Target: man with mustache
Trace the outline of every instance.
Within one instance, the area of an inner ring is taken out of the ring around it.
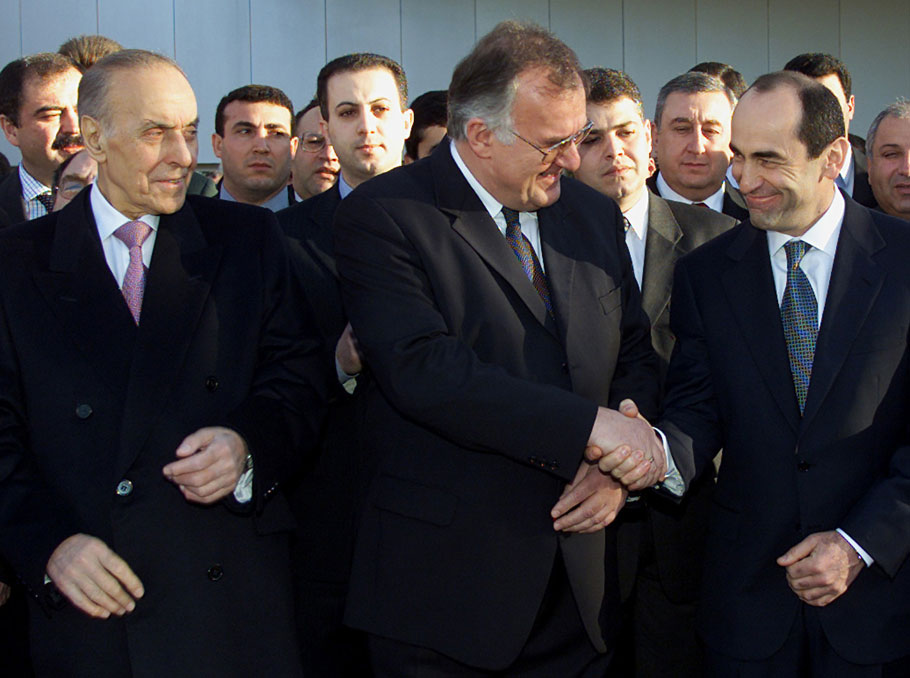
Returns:
[[[879,113],[870,126],[866,141],[869,182],[879,209],[887,214],[910,221],[910,101],[898,100]]]
[[[221,99],[216,110],[215,129],[212,140],[214,154],[221,159],[223,175],[219,188],[219,198],[265,207],[275,212],[295,203],[293,189],[289,182],[291,171],[291,160],[297,148],[298,138],[292,134],[293,106],[286,94],[278,88],[261,85],[248,85],[234,90]]]
[[[68,157],[83,147],[76,110],[78,84],[82,76],[71,60],[59,54],[40,53],[9,62],[0,73],[0,125],[7,140],[19,149],[22,159],[17,171],[11,172],[0,184],[0,207],[14,223],[37,218],[50,212],[53,204],[52,185],[54,170]]]

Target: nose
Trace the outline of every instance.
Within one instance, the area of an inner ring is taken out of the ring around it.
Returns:
[[[554,162],[560,167],[568,171],[573,172],[579,168],[581,163],[580,155],[577,147],[575,143],[567,143],[560,152]]]
[[[762,180],[752,164],[748,163],[743,159],[734,156],[731,166],[731,173],[739,185],[739,189],[743,194],[747,194],[759,187]]]
[[[614,134],[606,134],[604,141],[604,158],[614,158],[624,154],[623,146],[618,137]]]
[[[698,154],[704,153],[706,149],[706,145],[705,144],[706,140],[699,127],[695,127],[691,133],[688,146],[691,151]]]
[[[901,160],[899,164],[897,172],[903,176],[910,176],[910,149],[909,149],[903,153]]]
[[[358,122],[359,122],[359,132],[364,135],[372,133],[376,130],[376,121],[371,111],[364,107],[361,109]]]
[[[321,157],[325,159],[328,163],[338,163],[338,158],[336,154],[332,145],[327,141],[320,153]]]
[[[79,122],[77,112],[72,108],[67,107],[61,111],[60,120],[60,131],[66,133],[70,133],[79,134]]]
[[[194,164],[197,156],[198,148],[197,138],[194,136],[189,138],[180,132],[175,130],[170,133],[171,138],[167,147],[166,160],[169,163],[181,167],[189,167]]]
[[[253,151],[266,154],[271,150],[268,144],[268,130],[261,128],[256,131],[253,146]]]

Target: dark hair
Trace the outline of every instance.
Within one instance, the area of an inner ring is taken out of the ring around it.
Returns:
[[[832,74],[836,74],[843,90],[846,99],[850,99],[852,88],[852,82],[851,77],[844,63],[839,59],[829,54],[816,52],[801,54],[793,58],[784,66],[784,70],[799,72],[811,78],[818,78]]]
[[[658,94],[654,119],[654,123],[659,129],[667,98],[674,93],[682,93],[691,94],[721,92],[726,96],[732,109],[736,104],[737,98],[731,89],[727,87],[723,81],[712,75],[697,71],[689,71],[673,78],[661,88]]]
[[[353,53],[335,59],[326,64],[320,71],[317,77],[317,98],[323,118],[327,121],[329,120],[329,113],[327,93],[328,81],[335,75],[347,72],[356,72],[375,69],[384,69],[390,72],[395,80],[402,111],[406,110],[408,97],[407,79],[403,68],[395,61],[385,56],[372,53]]]
[[[293,134],[297,135],[296,134],[298,124],[299,126],[300,121],[304,115],[314,108],[318,108],[319,104],[317,99],[313,98],[307,105],[296,113],[294,117],[294,125]]]
[[[422,94],[412,101],[410,107],[414,114],[414,120],[410,135],[405,141],[405,153],[412,158],[417,158],[419,144],[423,137],[424,131],[429,127],[436,126],[447,127],[447,104],[448,96],[446,90],[433,90]]]
[[[79,115],[93,118],[107,128],[111,127],[111,117],[107,108],[110,79],[111,74],[118,71],[161,66],[168,66],[173,68],[186,78],[182,69],[169,57],[148,50],[126,49],[111,54],[103,58],[84,74],[80,82],[78,92],[78,105]]]
[[[71,59],[83,73],[103,57],[123,50],[123,46],[114,40],[101,35],[82,35],[68,39],[58,49],[58,53]]]
[[[846,132],[842,110],[836,97],[830,90],[813,79],[798,72],[784,70],[760,76],[747,91],[768,92],[784,87],[789,87],[795,90],[801,105],[801,117],[797,126],[797,138],[806,146],[808,157],[812,159],[819,157],[826,147],[839,137],[843,137]]]
[[[468,121],[473,118],[480,118],[504,141],[513,139],[508,131],[511,126],[511,112],[520,74],[532,68],[546,69],[550,82],[556,87],[567,90],[586,84],[576,53],[550,32],[534,24],[514,21],[504,21],[479,40],[472,50],[455,68],[449,88],[448,117],[448,132],[454,139],[464,138]]]
[[[226,106],[235,101],[254,103],[263,102],[286,108],[289,113],[289,119],[293,120],[294,110],[291,100],[283,91],[275,87],[265,85],[251,84],[233,90],[223,97],[216,108],[215,125],[215,131],[220,136],[224,137],[224,113]]]
[[[590,88],[587,97],[589,103],[603,104],[613,102],[622,98],[627,98],[635,103],[640,116],[644,119],[643,103],[639,88],[626,73],[613,69],[596,67],[583,71]]]
[[[728,64],[712,61],[706,61],[698,64],[689,69],[692,72],[702,72],[719,78],[734,94],[737,98],[741,97],[747,88],[747,84],[741,73]]]
[[[26,82],[30,79],[50,80],[76,67],[70,59],[62,55],[54,53],[39,53],[15,60],[7,64],[0,72],[0,115],[6,116],[15,126],[19,127],[19,114],[21,109],[23,92]]]

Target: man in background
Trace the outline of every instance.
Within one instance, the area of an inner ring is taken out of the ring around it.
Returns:
[[[297,150],[292,161],[292,183],[298,199],[304,201],[331,188],[337,180],[340,166],[332,145],[327,140],[322,125],[322,119],[317,98],[313,99],[306,107],[297,113],[295,120],[295,129],[294,133],[298,140]]]
[[[870,126],[866,141],[869,182],[879,209],[888,214],[906,220],[910,220],[910,102],[899,100],[890,105],[877,115]]]
[[[447,92],[443,90],[426,92],[412,101],[411,109],[414,113],[414,124],[410,135],[405,142],[405,151],[404,164],[408,164],[429,155],[439,144],[446,135],[447,115]]]

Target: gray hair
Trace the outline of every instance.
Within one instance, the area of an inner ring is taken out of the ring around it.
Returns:
[[[893,117],[899,119],[910,120],[910,101],[903,98],[898,98],[877,115],[872,122],[869,128],[866,140],[866,151],[869,156],[873,155],[874,151],[874,141],[880,124],[886,117]]]
[[[730,103],[731,108],[735,107],[737,100],[732,90],[726,86],[722,80],[717,77],[698,71],[691,71],[673,78],[661,88],[658,95],[654,119],[654,123],[659,129],[666,101],[670,94],[677,93],[693,94],[719,92],[724,94]]]
[[[551,33],[533,24],[505,20],[477,42],[473,50],[456,66],[448,91],[448,132],[455,139],[465,139],[468,122],[473,118],[482,119],[501,142],[512,143],[514,139],[510,132],[512,125],[512,110],[521,74],[532,68],[546,69],[548,80],[557,88],[568,90],[586,82],[576,55],[571,49]]]
[[[159,66],[169,66],[175,69],[186,78],[185,74],[175,61],[163,55],[150,51],[134,49],[127,49],[109,55],[96,62],[83,76],[78,87],[78,110],[80,116],[88,116],[98,121],[105,130],[109,130],[111,126],[111,112],[108,108],[108,93],[111,76],[114,72]]]

